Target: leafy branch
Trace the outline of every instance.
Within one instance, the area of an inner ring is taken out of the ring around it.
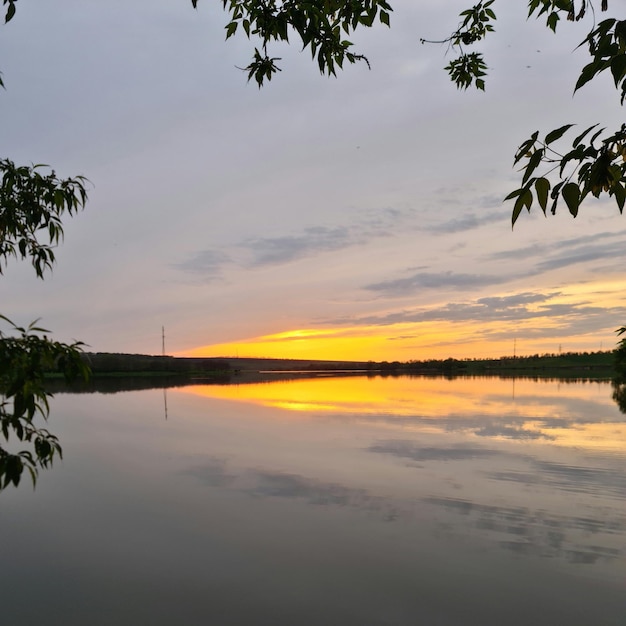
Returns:
[[[495,31],[492,22],[496,20],[496,15],[491,7],[495,0],[489,0],[481,2],[459,14],[463,18],[458,27],[450,36],[438,41],[420,39],[421,44],[430,43],[448,44],[448,49],[458,50],[458,56],[444,68],[458,88],[465,90],[473,84],[477,88],[484,91],[487,68],[482,53],[476,52],[466,53],[463,47],[472,45],[484,39],[488,33]]]
[[[588,128],[574,139],[571,148],[561,153],[553,145],[574,125],[568,124],[548,133],[540,140],[538,130],[518,148],[514,158],[514,165],[523,162],[521,185],[504,199],[513,200],[512,223],[514,225],[525,207],[529,212],[535,201],[544,213],[555,213],[559,202],[564,201],[572,216],[576,217],[585,198],[590,195],[599,198],[603,193],[614,199],[621,214],[626,198],[626,124],[609,136],[601,137],[607,129],[596,130],[597,124]],[[555,33],[562,16],[568,21],[579,21],[591,14],[594,25],[579,46],[586,46],[591,59],[582,69],[574,88],[574,93],[604,71],[610,70],[622,105],[626,97],[626,20],[606,19],[596,25],[594,4],[589,0],[528,0],[528,16],[538,18],[545,15],[547,27]],[[456,30],[448,37],[438,42],[422,39],[422,43],[448,43],[450,48],[458,50],[459,56],[446,66],[451,79],[460,90],[473,86],[484,91],[487,66],[480,52],[466,53],[463,47],[482,41],[493,30],[492,23],[497,18],[492,8],[495,0],[489,0],[464,11],[460,15],[463,19]],[[608,11],[608,0],[601,0],[600,11]],[[590,140],[585,144],[585,139],[593,130]]]
[[[35,321],[26,328],[18,326],[0,314],[0,320],[10,325],[17,336],[7,336],[0,330],[0,428],[5,441],[9,442],[11,433],[18,441],[31,444],[32,448],[13,453],[0,446],[0,491],[11,484],[17,486],[25,470],[29,471],[34,486],[39,469],[49,467],[56,456],[62,457],[62,450],[57,438],[44,428],[38,427],[35,423],[37,416],[47,420],[49,413],[48,399],[51,394],[45,390],[45,375],[52,372],[60,372],[68,381],[80,377],[87,381],[90,370],[81,358],[82,342],[67,344],[52,341],[45,336],[48,331],[37,326]]]
[[[560,14],[565,14],[567,21],[578,21],[585,18],[588,6],[594,16],[595,14],[593,3],[589,0],[580,0],[577,8],[575,0],[529,0],[528,4],[529,10],[529,17],[534,15],[538,18],[542,15],[546,15],[546,26],[555,33],[560,18]],[[607,11],[608,7],[608,0],[601,0],[601,11]]]
[[[51,268],[55,260],[54,247],[63,239],[63,228],[61,219],[64,214],[73,215],[85,206],[87,195],[85,185],[87,181],[83,176],[59,180],[53,170],[46,173],[41,173],[43,165],[17,166],[9,159],[0,159],[0,264],[0,275],[4,271],[8,258],[23,259],[29,257],[38,277],[43,278],[44,271]],[[47,244],[41,241],[42,233],[47,240]]]
[[[0,430],[6,443],[13,435],[19,442],[30,443],[30,449],[12,452],[0,445],[0,491],[11,484],[18,485],[24,471],[28,469],[34,484],[39,469],[50,467],[56,455],[62,456],[61,447],[56,437],[46,429],[37,426],[35,422],[38,417],[48,420],[50,393],[45,391],[45,376],[52,372],[59,372],[68,380],[78,377],[87,378],[90,371],[81,358],[82,342],[66,344],[50,340],[47,336],[48,331],[33,323],[26,327],[20,327],[1,314],[0,320],[11,327],[11,335],[0,331]],[[0,275],[3,271],[9,259],[29,259],[38,277],[43,278],[45,270],[51,268],[55,260],[53,248],[63,239],[62,215],[73,215],[85,206],[87,198],[86,179],[82,177],[59,179],[53,171],[42,172],[44,165],[17,166],[10,160],[2,159],[0,166]]]
[[[342,69],[345,61],[353,64],[362,60],[369,66],[368,58],[353,51],[353,43],[346,38],[359,27],[372,27],[376,20],[389,27],[392,8],[386,0],[310,0],[306,2],[294,0],[222,0],[224,9],[230,14],[230,20],[226,27],[226,40],[233,36],[241,28],[249,39],[253,37],[260,39],[260,46],[255,48],[251,63],[243,69],[248,72],[248,80],[254,79],[259,87],[271,79],[280,69],[276,63],[281,58],[270,56],[268,49],[271,42],[283,41],[288,43],[290,34],[295,33],[300,39],[303,50],[309,48],[322,74],[335,75],[338,68]],[[198,0],[192,0],[193,8],[197,7]]]
[[[582,202],[588,194],[598,198],[603,192],[614,198],[621,213],[626,201],[626,123],[616,133],[601,139],[605,129],[596,130],[597,124],[587,128],[573,140],[571,149],[564,154],[557,151],[552,145],[572,128],[571,123],[549,132],[542,140],[537,131],[519,147],[515,157],[515,164],[525,159],[521,186],[509,194],[504,200],[515,200],[512,216],[513,226],[524,208],[529,211],[535,199],[545,215],[550,201],[550,213],[555,214],[559,201],[564,201],[572,216],[576,217]],[[554,173],[558,174],[559,182],[553,184],[548,176]],[[545,170],[541,176],[534,175],[541,165]],[[583,141],[594,131],[587,144]]]
[[[551,200],[550,210],[553,215],[560,200],[564,201],[572,216],[576,217],[583,200],[590,194],[597,199],[604,193],[613,198],[622,214],[626,198],[626,124],[609,136],[602,137],[606,129],[597,130],[598,124],[589,127],[574,139],[571,149],[562,154],[556,151],[551,144],[561,138],[573,125],[569,124],[551,131],[541,142],[537,131],[519,147],[514,159],[514,165],[526,158],[523,170],[522,185],[507,196],[506,200],[514,200],[512,223],[516,221],[524,207],[529,211],[535,199],[545,215],[547,210],[548,193]],[[610,70],[616,87],[621,93],[620,101],[622,106],[626,97],[626,22],[611,18],[602,21],[590,31],[579,47],[586,45],[591,59],[582,69],[574,88],[574,93],[606,70]],[[588,0],[582,0],[577,4],[572,0],[529,0],[529,15],[547,15],[547,26],[555,32],[560,13],[566,13],[568,21],[584,19],[588,8],[595,14],[593,4]],[[540,165],[548,168],[544,175],[539,177],[532,176]],[[548,177],[553,172],[558,173],[559,182],[553,184]],[[601,11],[608,11],[608,0],[602,0]],[[582,141],[593,132],[588,143]]]
[[[580,45],[587,44],[592,61],[583,68],[576,84],[575,91],[580,88],[605,70],[610,70],[614,80],[615,88],[621,90],[621,101],[622,106],[626,97],[626,21],[619,21],[615,19],[608,19],[599,23],[596,29],[590,32],[587,37]]]

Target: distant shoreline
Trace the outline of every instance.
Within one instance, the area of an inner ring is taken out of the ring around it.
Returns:
[[[521,357],[505,357],[498,359],[453,359],[400,362],[344,361],[301,359],[220,358],[214,357],[200,358],[108,353],[85,353],[83,358],[92,370],[91,381],[66,384],[59,375],[50,375],[47,387],[52,392],[91,392],[114,393],[118,391],[197,385],[266,383],[307,378],[363,376],[376,377],[383,376],[447,377],[482,377],[556,379],[565,381],[586,380],[609,381],[616,377],[613,351],[591,353],[569,353],[557,355],[537,355]]]
[[[317,372],[373,373],[462,374],[470,375],[521,372],[534,374],[545,373],[586,373],[611,378],[615,375],[614,364],[614,351],[550,354],[490,359],[442,359],[414,360],[405,362],[296,359],[215,357],[182,357],[105,353],[85,353],[84,358],[91,368],[94,375],[155,374],[159,373],[212,376],[225,375],[239,375],[244,373],[269,374],[283,373],[303,374]]]
[[[165,389],[198,385],[240,385],[332,377],[427,377],[452,379],[466,377],[484,378],[489,377],[514,379],[555,380],[566,382],[590,381],[607,382],[615,380],[614,355],[612,351],[591,353],[569,353],[557,355],[537,355],[522,357],[504,357],[500,359],[452,359],[402,362],[346,361],[299,359],[220,358],[215,357],[199,358],[107,353],[85,353],[83,357],[92,370],[90,381],[66,382],[60,374],[50,374],[45,387],[51,393],[111,393],[159,388]]]

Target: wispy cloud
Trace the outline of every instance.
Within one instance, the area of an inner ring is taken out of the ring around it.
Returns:
[[[387,297],[403,297],[424,290],[447,288],[453,288],[463,290],[473,289],[478,287],[493,286],[509,282],[512,278],[485,274],[475,274],[457,273],[450,271],[444,272],[418,272],[407,277],[398,279],[393,279],[370,284],[363,287],[367,290],[376,292]]]
[[[482,214],[470,213],[459,218],[457,218],[441,223],[425,227],[424,230],[434,234],[451,234],[473,230],[492,223],[502,222],[503,218],[503,211],[493,211],[491,212]]]
[[[464,273],[452,271],[429,271],[424,267],[404,270],[412,273],[403,277],[390,279],[368,284],[363,287],[367,291],[378,293],[386,297],[406,297],[425,290],[453,288],[461,291],[501,285],[522,278],[526,279],[559,269],[581,264],[585,264],[590,272],[595,261],[611,261],[617,269],[617,262],[623,260],[626,255],[624,236],[620,233],[603,232],[596,235],[582,236],[555,242],[548,247],[544,244],[534,244],[520,248],[495,252],[485,255],[484,260],[492,265],[503,261],[512,262],[512,268],[519,267],[518,261],[525,261],[524,270],[509,272],[505,277],[497,274],[485,273]],[[424,229],[434,233],[448,234],[473,229],[500,217],[497,213],[493,212],[483,216],[469,215],[437,225]]]
[[[284,265],[302,259],[366,244],[372,240],[390,236],[405,230],[407,221],[412,218],[412,211],[403,210],[386,207],[381,209],[370,209],[362,212],[349,224],[330,226],[311,225],[291,233],[249,238],[226,245],[221,249],[212,248],[198,251],[186,261],[175,264],[173,268],[186,272],[201,275],[210,280],[216,278],[229,266],[251,269],[277,265]]]
[[[577,264],[609,259],[614,261],[623,258],[626,254],[626,248],[623,233],[602,232],[594,235],[587,235],[553,242],[547,247],[543,244],[534,244],[520,248],[495,252],[485,256],[487,261],[516,261],[537,258],[538,262],[529,271],[530,276]]]
[[[536,253],[550,254],[556,251],[584,246],[591,244],[595,244],[603,240],[610,239],[621,238],[621,233],[609,232],[596,233],[598,234],[580,236],[562,240],[556,240],[550,244],[549,249],[543,244],[534,244],[521,248],[495,252],[485,257],[490,260],[498,260],[524,258]]]
[[[609,307],[592,305],[582,299],[578,302],[560,302],[556,299],[564,297],[564,293],[560,291],[540,292],[523,291],[515,294],[500,296],[486,297],[468,301],[450,302],[442,306],[405,309],[384,314],[325,320],[323,324],[343,325],[384,326],[428,322],[461,322],[476,323],[529,321],[537,319],[559,320],[558,328],[553,324],[524,327],[524,336],[538,338],[567,333],[584,334],[595,331],[599,327],[611,327],[621,324],[620,320],[626,319],[626,306]],[[510,328],[491,326],[480,331],[485,339],[496,340],[510,337]],[[410,339],[412,335],[407,335],[406,329],[393,339]]]
[[[204,250],[198,252],[185,261],[174,265],[174,268],[191,274],[200,275],[207,281],[214,280],[219,277],[224,266],[230,263],[230,259],[228,255],[218,250]]]
[[[594,261],[611,259],[614,261],[622,260],[626,254],[623,240],[610,243],[602,243],[586,244],[578,246],[573,249],[568,249],[541,262],[536,265],[536,271],[541,273],[577,264],[593,262]]]
[[[287,263],[310,255],[341,249],[359,242],[359,237],[345,227],[328,228],[324,227],[310,227],[303,229],[302,234],[276,237],[250,239],[239,245],[253,255],[249,264],[253,267]]]
[[[561,292],[551,292],[547,293],[533,292],[521,292],[521,293],[505,296],[497,296],[481,298],[475,301],[478,305],[483,306],[495,311],[501,310],[506,311],[513,309],[518,309],[523,306],[526,312],[527,305],[541,303],[545,302],[559,295]]]

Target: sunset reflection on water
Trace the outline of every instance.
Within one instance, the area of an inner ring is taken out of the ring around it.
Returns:
[[[561,626],[622,626],[626,608],[626,476],[625,417],[612,400],[610,384],[482,378],[388,378],[362,376],[250,384],[179,387],[104,394],[57,394],[53,399],[51,421],[64,449],[63,461],[41,475],[36,488],[3,492],[0,513],[0,588],[12,590],[3,597],[2,617],[7,624],[35,624],[45,617],[52,626],[209,624],[248,625],[435,626]]]
[[[570,382],[559,380],[537,382],[531,379],[480,377],[450,379],[430,377],[373,377],[361,376],[325,377],[261,383],[221,385],[204,385],[185,387],[177,391],[199,396],[276,408],[287,413],[300,413],[307,418],[312,415],[347,415],[370,422],[377,421],[404,424],[407,428],[441,431],[460,430],[493,438],[528,440],[551,445],[626,453],[626,421],[611,398],[610,387],[606,382]],[[472,418],[480,419],[480,424],[470,424]]]

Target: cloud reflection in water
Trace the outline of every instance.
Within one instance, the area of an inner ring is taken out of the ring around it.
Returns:
[[[609,383],[576,383],[488,378],[461,379],[349,377],[188,389],[196,395],[250,405],[245,414],[258,416],[258,433],[272,433],[290,447],[287,457],[253,462],[236,455],[206,459],[186,471],[210,487],[269,502],[324,509],[329,516],[342,509],[375,522],[396,522],[395,529],[410,542],[417,536],[441,543],[445,537],[518,558],[555,560],[573,567],[587,566],[611,568],[611,577],[620,577],[626,552],[626,419],[612,400]],[[297,440],[291,440],[286,433],[298,432]]]

